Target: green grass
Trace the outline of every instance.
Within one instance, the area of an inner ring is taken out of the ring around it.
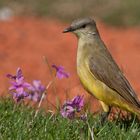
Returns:
[[[88,120],[85,122],[79,119],[69,120],[61,117],[59,113],[53,115],[50,113],[45,113],[44,111],[40,111],[36,118],[34,119],[33,120],[35,111],[34,109],[28,106],[24,106],[23,104],[18,105],[14,103],[9,99],[0,99],[0,140],[54,140],[90,140],[91,132],[90,134],[89,128],[91,129],[95,140],[139,140],[140,138],[140,128],[138,123],[134,120],[133,120],[129,122],[120,122],[122,121],[114,122],[105,122],[103,126],[99,122],[98,116],[97,118],[93,117],[93,115],[89,114],[88,116]]]

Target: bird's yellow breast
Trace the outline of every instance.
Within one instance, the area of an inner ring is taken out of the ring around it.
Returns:
[[[96,79],[94,75],[91,73],[90,72],[89,67],[88,69],[88,64],[82,62],[81,64],[77,66],[77,72],[79,76],[80,80],[85,88],[86,89],[93,95],[98,99],[100,100],[104,100],[105,99],[104,95],[105,97],[104,91],[105,93],[105,88],[106,88],[100,81]]]
[[[80,79],[80,80],[85,88],[87,90],[98,99],[100,100],[104,100],[105,98],[105,94],[102,92],[106,92],[103,89],[106,87],[98,80],[97,80],[95,76],[90,72],[88,62],[89,64],[89,55],[90,51],[88,47],[88,45],[86,45],[84,41],[81,40],[83,39],[79,39],[78,49],[77,54],[77,72]]]
[[[83,62],[79,65],[77,65],[77,72],[79,76],[80,80],[87,91],[91,94],[95,96],[98,100],[102,101],[108,105],[114,105],[118,106],[119,104],[123,102],[123,101],[120,95],[115,91],[111,89],[102,82],[97,79],[96,78],[90,71],[88,66],[88,62],[86,59],[84,63]]]
[[[91,72],[89,68],[89,58],[90,60],[89,55],[88,48],[84,48],[80,47],[78,48],[77,59],[77,72],[80,79],[80,80],[85,88],[89,93],[93,95],[98,99],[108,104],[109,105],[114,104],[118,104],[118,101],[114,99],[116,99],[117,96],[117,99],[121,97],[114,91],[107,86],[102,82],[97,79],[96,78]],[[78,44],[82,46],[82,45],[84,46],[83,44]]]

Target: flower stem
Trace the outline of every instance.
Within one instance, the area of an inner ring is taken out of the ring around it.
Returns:
[[[94,140],[94,137],[93,128],[90,127],[88,120],[86,121],[88,122],[86,122],[88,126],[89,131],[91,136],[91,140]]]
[[[54,80],[50,81],[46,88],[46,89],[45,93],[44,91],[39,102],[37,109],[35,113],[34,118],[36,117],[39,111],[41,105],[43,101],[43,99],[44,99],[47,92],[46,92],[53,82],[53,81]]]

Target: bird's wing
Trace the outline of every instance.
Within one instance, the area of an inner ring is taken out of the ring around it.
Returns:
[[[109,50],[106,50],[101,53],[97,53],[93,55],[95,56],[90,57],[89,62],[89,68],[90,70],[96,78],[105,84],[109,87],[114,90],[121,96],[126,100],[131,103],[137,106],[138,107],[140,107],[140,102],[139,102],[137,97],[134,91],[128,81],[123,74],[117,65],[108,51]]]

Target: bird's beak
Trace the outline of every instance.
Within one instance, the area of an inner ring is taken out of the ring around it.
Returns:
[[[63,30],[63,33],[71,32],[75,30],[74,28],[70,26],[70,27],[67,28]]]

